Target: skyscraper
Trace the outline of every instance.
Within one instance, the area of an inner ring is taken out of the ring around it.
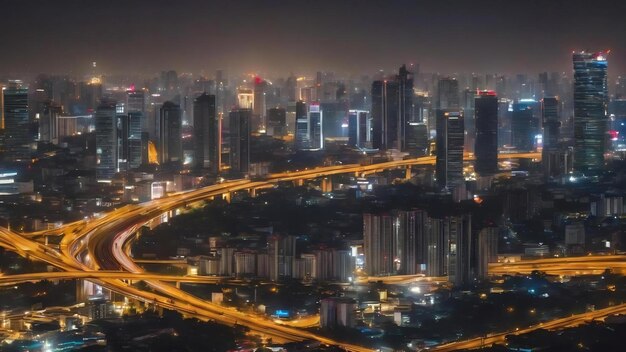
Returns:
[[[131,169],[138,168],[144,161],[143,153],[142,126],[143,114],[139,111],[134,111],[118,116],[122,121],[121,148],[120,155],[121,159],[125,161],[125,165],[127,169]]]
[[[263,130],[266,128],[266,98],[268,83],[260,77],[254,77],[254,97],[253,112],[255,117],[256,123],[252,127],[254,131]]]
[[[348,114],[348,142],[349,146],[360,148],[365,148],[371,146],[371,135],[370,130],[371,120],[369,117],[369,112],[362,110],[350,110]]]
[[[324,149],[324,139],[323,128],[324,122],[323,117],[323,113],[320,108],[320,104],[313,102],[308,105],[309,109],[308,117],[309,127],[309,145],[310,149]]]
[[[162,106],[160,110],[159,129],[159,146],[158,150],[159,162],[162,164],[181,162],[183,157],[182,142],[182,111],[179,105],[167,100]]]
[[[395,262],[397,251],[396,241],[394,241],[393,224],[393,217],[389,214],[366,214],[363,214],[363,229],[365,266],[365,270],[368,275],[374,276],[395,274],[397,270]]]
[[[278,107],[268,109],[267,127],[266,128],[268,135],[274,136],[281,137],[287,134],[286,113],[286,108]]]
[[[95,119],[96,146],[97,162],[96,175],[98,180],[111,180],[118,170],[119,151],[117,119],[116,110],[116,103],[113,101],[102,101],[96,110]]]
[[[5,145],[6,157],[10,160],[17,161],[30,159],[30,144],[32,140],[30,133],[30,124],[28,112],[28,88],[24,87],[18,82],[12,82],[3,90],[4,102],[4,119],[5,137],[6,141]]]
[[[229,117],[230,167],[231,172],[245,174],[249,172],[250,158],[250,123],[252,115],[252,110],[248,109],[238,109],[230,112]]]
[[[308,148],[310,143],[309,136],[309,123],[307,111],[307,103],[301,100],[296,103],[296,118],[295,139],[295,143],[296,149],[300,150]]]
[[[372,116],[372,147],[376,149],[385,150],[390,149],[405,150],[405,138],[406,124],[413,120],[413,79],[412,75],[403,64],[399,71],[399,74],[392,79],[374,81],[371,88],[372,104],[371,112]]]
[[[437,109],[437,116],[436,151],[436,174],[437,182],[441,188],[451,189],[463,182],[463,163],[464,141],[464,122],[462,110],[457,109]]]
[[[497,161],[498,155],[498,99],[494,91],[481,91],[475,99],[475,122],[476,132],[475,155],[476,159],[475,164],[475,170],[478,175],[483,176],[494,175],[498,170],[498,165]]]
[[[221,120],[216,112],[216,100],[214,95],[209,95],[204,93],[194,100],[194,131],[193,135],[194,141],[194,152],[195,166],[198,168],[208,168],[213,175],[219,172],[221,164]]]
[[[459,85],[457,80],[453,78],[443,78],[438,81],[437,88],[436,109],[460,109],[459,92]]]
[[[542,163],[544,167],[544,174],[549,177],[554,177],[559,175],[565,171],[562,165],[563,154],[559,146],[560,130],[561,123],[559,116],[559,99],[556,97],[545,97],[542,101],[542,119],[544,128],[543,135]]]
[[[607,128],[607,109],[608,99],[607,76],[607,52],[598,52],[594,53],[582,51],[573,53],[574,79],[574,171],[593,174],[601,171],[604,166],[605,141]]]
[[[44,106],[44,110],[42,115],[39,121],[39,137],[40,141],[56,144],[59,142],[59,125],[58,127],[59,117],[63,111],[62,106],[52,101],[47,101]]]
[[[539,131],[538,126],[537,115],[539,107],[538,103],[532,99],[522,99],[515,102],[512,106],[511,137],[512,146],[516,148],[519,151],[532,151],[535,147],[535,137]]]

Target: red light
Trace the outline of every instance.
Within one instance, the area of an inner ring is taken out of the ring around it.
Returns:
[[[258,85],[262,83],[263,81],[261,77],[257,76],[255,76],[254,81],[255,85]]]
[[[619,131],[613,130],[609,130],[610,140],[615,141],[618,139]]]
[[[135,91],[135,85],[133,84],[131,84],[129,88],[130,91]]]

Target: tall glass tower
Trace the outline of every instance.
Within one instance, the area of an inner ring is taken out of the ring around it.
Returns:
[[[6,143],[6,154],[7,158],[14,161],[25,160],[30,160],[30,143],[32,138],[29,134],[29,130],[28,99],[28,89],[20,85],[19,82],[11,82],[11,85],[1,92],[4,97],[4,123]]]
[[[604,166],[605,138],[606,138],[608,97],[607,82],[607,52],[590,52],[582,51],[573,53],[574,81],[574,171],[591,174],[600,172]]]

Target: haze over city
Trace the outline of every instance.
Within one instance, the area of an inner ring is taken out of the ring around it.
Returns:
[[[626,332],[626,24],[624,1],[493,1],[349,0],[131,1],[21,0],[0,4],[0,352],[126,351],[229,352],[622,351]]]
[[[321,69],[351,74],[375,73],[379,70],[392,71],[398,62],[419,63],[425,72],[452,73],[456,72],[509,73],[551,71],[563,72],[570,69],[568,58],[572,50],[612,50],[613,63],[609,74],[626,72],[626,25],[622,19],[626,4],[620,1],[598,0],[590,7],[588,1],[497,1],[493,0],[459,1],[396,0],[392,1],[274,1],[144,1],[109,1],[14,1],[3,5],[3,26],[8,29],[0,33],[0,39],[7,49],[0,58],[0,73],[11,74],[15,72],[35,74],[39,72],[84,74],[92,61],[97,61],[105,73],[150,73],[171,68],[184,72],[210,72],[216,68],[237,72],[255,72],[272,75],[294,72],[311,73]]]

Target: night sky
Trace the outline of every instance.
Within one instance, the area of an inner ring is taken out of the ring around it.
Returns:
[[[421,0],[337,1],[314,0],[270,1],[233,0],[221,1],[67,0],[14,0],[0,2],[0,74],[48,72],[81,74],[87,71],[91,61],[97,61],[100,68],[107,73],[141,72],[150,73],[168,69],[212,73],[215,69],[285,75],[291,72],[312,72],[318,70],[332,70],[345,73],[372,73],[380,69],[392,70],[402,63],[419,63],[423,72],[475,72],[506,73],[550,71],[571,71],[571,51],[575,49],[611,49],[610,71],[613,75],[626,73],[626,1],[618,0],[473,1]]]

